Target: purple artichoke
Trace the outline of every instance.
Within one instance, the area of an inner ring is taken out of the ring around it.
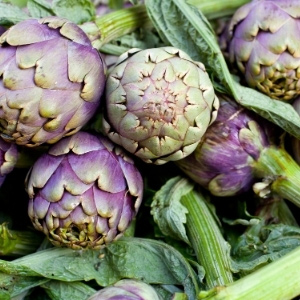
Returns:
[[[209,127],[202,142],[190,156],[178,162],[178,166],[198,183],[207,188],[214,194],[220,196],[229,196],[249,190],[254,182],[254,173],[252,165],[254,161],[258,158],[262,149],[269,145],[268,138],[263,128],[260,127],[254,114],[240,107],[234,102],[219,97],[221,103],[216,121]]]
[[[49,17],[40,20],[34,19],[25,20],[9,28],[0,38],[0,131],[3,138],[21,145],[31,146],[37,146],[43,143],[54,143],[63,137],[77,132],[90,120],[99,105],[105,82],[105,77],[103,63],[98,51],[92,47],[87,35],[75,24],[67,20],[56,17]]]
[[[28,210],[29,216],[35,228],[45,233],[54,245],[61,246],[66,246],[74,249],[87,248],[97,249],[122,236],[139,209],[142,200],[143,188],[142,177],[131,159],[121,150],[104,137],[83,132],[79,132],[74,135],[63,139],[51,147],[48,152],[40,157],[35,163],[29,172],[26,179],[26,189],[30,198]]]
[[[221,102],[216,121],[207,129],[202,141],[192,154],[176,163],[186,174],[196,182],[210,191],[213,195],[220,196],[233,196],[250,190],[255,182],[254,189],[263,198],[272,192],[295,203],[296,205],[300,206],[300,167],[284,149],[274,144],[274,139],[271,133],[275,134],[276,130],[264,119],[246,109],[229,99],[219,96]],[[258,179],[264,182],[256,182]]]
[[[145,283],[141,281],[129,279],[123,279],[111,286],[107,286],[90,297],[88,300],[146,300],[159,300],[160,298],[152,286]]]
[[[1,138],[0,139],[0,186],[2,185],[5,179],[7,174],[9,174],[14,168],[18,158],[18,150],[16,145],[11,143],[7,142]]]
[[[299,73],[300,67],[300,2],[297,0],[254,0],[238,9],[233,16],[228,28],[230,61],[236,64],[249,86],[257,89],[274,99],[289,100],[297,97],[300,93],[300,77]]]

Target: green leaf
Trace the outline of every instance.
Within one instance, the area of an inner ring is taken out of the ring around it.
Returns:
[[[101,286],[106,286],[114,283],[123,278],[139,279],[149,284],[176,285],[182,285],[185,292],[189,297],[188,299],[196,299],[196,295],[198,291],[198,285],[197,276],[194,271],[184,257],[175,249],[165,243],[149,239],[131,238],[125,238],[110,244],[104,249],[99,251],[91,250],[78,251],[62,248],[52,248],[34,253],[13,261],[12,262],[0,260],[0,271],[13,275],[34,276],[40,276],[46,278],[70,282],[73,281],[83,281],[95,280]]]
[[[87,0],[53,0],[52,4],[52,8],[56,16],[69,19],[71,21],[77,24],[81,24],[85,22],[91,21],[95,16],[95,7],[91,1]]]
[[[251,88],[244,87],[238,83],[234,83],[238,91],[239,97],[237,100],[238,103],[247,108],[255,112],[270,121],[279,126],[287,132],[292,135],[300,139],[300,117],[291,104],[277,100],[269,98],[269,97]]]
[[[29,17],[26,13],[19,8],[19,7],[4,3],[1,3],[0,1],[0,25],[5,26],[10,26],[24,20],[28,19]]]
[[[257,234],[251,234],[247,232],[241,236],[236,244],[232,249],[233,265],[235,269],[245,275],[268,263],[276,260],[296,248],[300,246],[300,228],[293,226],[278,224],[273,225],[263,226]]]
[[[35,287],[45,283],[50,280],[49,279],[40,277],[32,277],[18,276],[1,273],[0,274],[0,299],[6,299],[5,297],[9,297],[7,299],[11,299],[11,297],[15,297],[28,290]]]
[[[183,0],[146,0],[145,3],[149,16],[162,39],[167,44],[169,44],[186,52],[193,60],[202,62],[205,66],[212,80],[221,82],[226,88],[226,90],[237,97],[234,84],[219,46],[214,32],[207,20],[200,10],[188,4]]]
[[[54,13],[49,2],[50,1],[42,0],[28,0],[27,5],[28,10],[31,16],[35,18],[41,18],[54,15]]]
[[[79,300],[86,299],[96,293],[96,290],[81,282],[66,282],[51,280],[40,286],[44,288],[46,292],[52,300]]]
[[[185,195],[193,189],[194,185],[184,178],[178,176],[169,180],[155,195],[153,199],[151,212],[153,216],[155,221],[164,235],[172,237],[178,239],[182,240],[189,244],[189,241],[187,236],[185,227],[186,221],[186,215],[188,211],[182,203],[180,202],[183,195]]]

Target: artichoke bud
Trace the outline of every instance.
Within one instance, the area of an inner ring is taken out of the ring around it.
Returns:
[[[19,152],[17,146],[14,144],[6,141],[1,138],[0,139],[0,186],[2,185],[6,177],[6,175],[10,173],[14,168],[17,162],[18,156],[19,156]]]
[[[266,94],[271,98],[286,101],[296,98],[300,93],[300,17],[299,13],[300,7],[300,2],[297,0],[262,0],[258,1],[252,1],[240,7],[232,17],[227,29],[229,59],[231,63],[234,63],[241,72],[246,82],[250,87],[255,88]]]
[[[64,138],[54,145],[34,163],[26,178],[26,189],[29,196],[28,214],[35,228],[45,233],[53,244],[57,246],[79,249],[87,248],[98,249],[122,236],[137,213],[142,200],[143,190],[143,181],[141,175],[130,157],[104,137],[80,131],[72,136]]]
[[[235,195],[250,189],[255,179],[253,166],[254,162],[258,159],[262,150],[269,145],[269,141],[264,127],[260,126],[262,120],[258,119],[253,113],[241,107],[235,102],[223,96],[218,96],[220,100],[220,106],[216,120],[207,130],[203,138],[203,140],[192,154],[176,163],[186,174],[196,182],[208,189],[211,193],[217,196],[230,196]]]
[[[114,284],[106,287],[91,296],[88,300],[112,300],[117,299],[138,300],[136,299],[143,300],[159,300],[160,298],[152,286],[141,281],[130,279],[122,279]]]
[[[105,72],[103,62],[98,52],[92,45],[86,34],[75,24],[65,19],[57,17],[49,17],[41,19],[29,19],[18,23],[11,27],[0,36],[0,130],[2,138],[6,139],[20,145],[31,147],[46,143],[52,144],[65,136],[74,134],[82,128],[92,117],[100,103],[100,99],[104,89],[105,81]]]
[[[195,150],[208,126],[215,120],[219,103],[214,91],[212,83],[202,63],[192,61],[187,54],[173,47],[164,47],[143,50],[133,49],[120,56],[117,62],[108,75],[106,87],[106,108],[103,124],[105,134],[114,142],[120,145],[128,151],[148,163],[163,164],[169,161],[175,161],[187,156]]]

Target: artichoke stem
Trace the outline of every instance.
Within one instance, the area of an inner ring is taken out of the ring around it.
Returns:
[[[94,22],[88,22],[81,25],[80,26],[90,38],[94,47],[99,50],[103,48],[107,44],[113,40],[122,36],[133,32],[140,28],[152,28],[153,26],[146,9],[146,5],[140,4],[142,5],[137,5],[127,8],[120,9],[96,18]],[[229,1],[211,0],[207,1],[197,0],[191,0],[187,2],[198,8],[209,19],[213,19],[231,15],[236,9],[250,1],[248,0],[237,0]]]
[[[208,291],[200,292],[198,299],[213,300],[241,300],[239,299],[248,300],[261,300],[270,299],[274,300],[287,299],[292,299],[300,294],[300,246],[292,251],[275,261],[240,279],[226,286],[220,286]]]
[[[95,23],[87,23],[80,26],[87,34],[91,40],[94,47],[99,50],[103,46],[113,40],[127,34],[131,33],[140,28],[152,27],[151,22],[147,14],[146,7],[143,5],[137,5],[132,7],[128,8],[121,9],[96,18]]]
[[[215,19],[226,16],[230,16],[241,6],[251,1],[249,0],[232,0],[228,1],[212,0],[188,0],[187,2],[201,10],[204,15],[210,20]]]
[[[289,155],[285,149],[276,147],[275,146],[271,146],[262,150],[258,159],[254,165],[254,169],[257,177],[266,179],[270,179],[270,183],[269,187],[272,192],[287,200],[291,201],[293,203],[300,208],[300,167],[294,159]]]
[[[186,228],[189,239],[196,254],[198,262],[204,267],[206,283],[208,289],[233,282],[233,279],[230,266],[230,247],[223,237],[217,223],[204,198],[199,194],[193,191],[183,196],[181,200],[183,204],[188,210]]]

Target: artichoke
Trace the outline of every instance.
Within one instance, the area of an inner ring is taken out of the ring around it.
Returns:
[[[18,157],[19,152],[16,145],[8,142],[0,138],[0,186],[2,185],[6,177],[6,175],[10,173],[14,168],[16,164]]]
[[[110,242],[121,237],[135,216],[141,204],[143,192],[143,183],[141,175],[130,157],[112,143],[105,137],[80,131],[74,135],[64,138],[54,145],[36,161],[26,177],[26,189],[29,196],[28,214],[35,228],[47,235],[51,242],[57,246],[64,246],[75,249],[88,248],[98,249]]]
[[[233,16],[228,27],[228,42],[230,62],[234,63],[242,73],[248,85],[259,90],[272,98],[287,101],[296,97],[300,94],[300,17],[299,13],[300,9],[300,2],[297,0],[254,0],[238,9]]]
[[[103,92],[105,81],[103,62],[97,50],[93,48],[86,34],[75,24],[65,19],[54,17],[39,19],[29,19],[21,22],[9,28],[0,38],[0,130],[2,138],[23,145],[31,147],[46,143],[54,143],[63,137],[77,132],[90,120],[100,103],[100,98]]]
[[[111,286],[107,286],[90,297],[88,300],[119,300],[123,299],[130,300],[158,300],[160,299],[158,295],[152,286],[145,283],[141,281],[129,279],[124,279],[117,282]]]
[[[105,134],[114,142],[118,144],[147,163],[163,164],[169,161],[179,160],[193,152],[200,141],[207,128],[215,119],[219,103],[214,91],[212,83],[202,63],[192,61],[188,55],[174,47],[163,47],[143,50],[133,49],[123,54],[108,75],[106,87],[106,108],[103,122]]]
[[[208,129],[203,138],[202,142],[190,156],[182,160],[177,162],[177,165],[196,182],[210,190],[214,195],[221,196],[230,196],[244,192],[249,190],[254,182],[253,162],[259,157],[261,150],[269,145],[268,138],[264,130],[257,121],[256,115],[242,108],[236,103],[219,95],[220,103],[219,112],[216,121]]]
[[[288,199],[300,207],[300,167],[293,159],[284,148],[276,145],[274,136],[278,135],[277,128],[267,121],[253,112],[242,107],[232,100],[223,96],[219,96],[220,102],[220,106],[216,120],[207,130],[203,138],[203,140],[192,154],[176,163],[186,174],[196,182],[210,191],[213,195],[220,196],[234,196],[250,190],[253,186],[254,191],[261,197],[265,197],[272,193],[276,194],[283,198]]]

